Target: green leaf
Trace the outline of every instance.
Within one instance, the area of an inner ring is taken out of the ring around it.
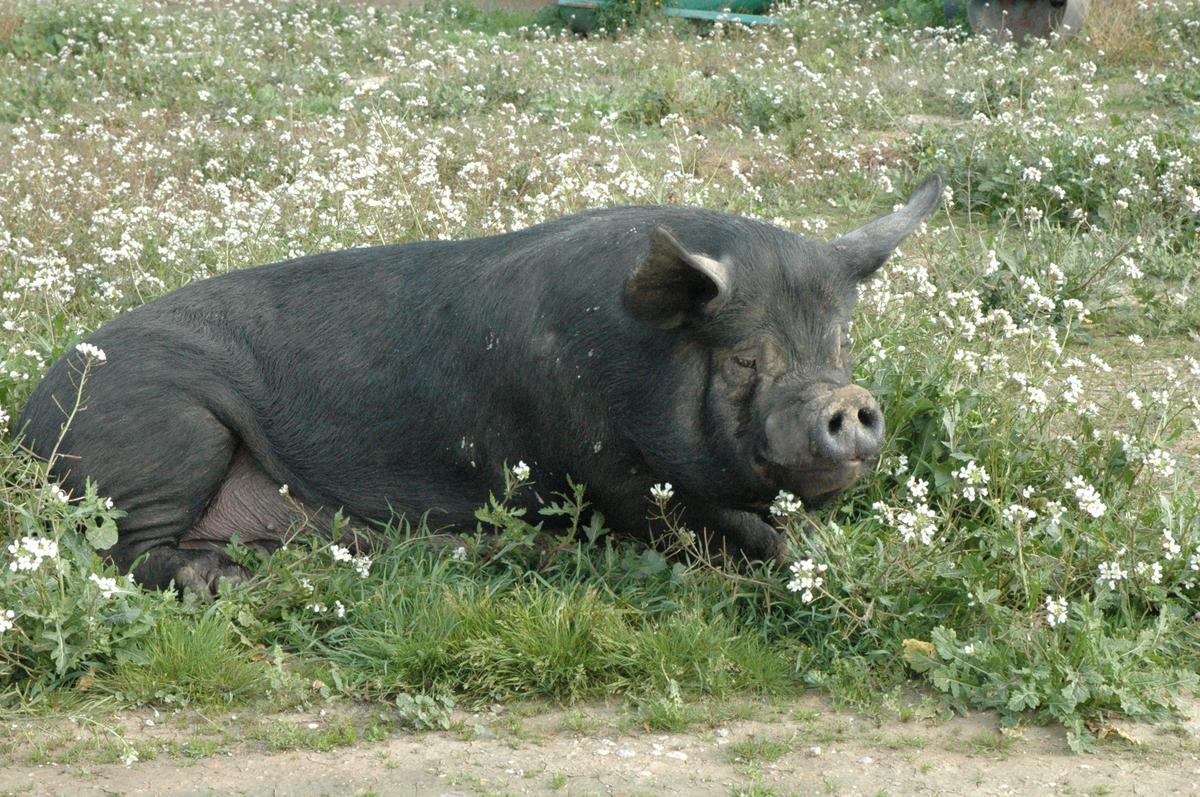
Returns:
[[[116,544],[118,537],[117,524],[110,518],[106,518],[98,524],[88,524],[85,534],[88,543],[97,551],[104,551]]]
[[[589,544],[594,544],[603,535],[608,531],[605,525],[605,519],[603,514],[597,511],[593,511],[588,524],[584,528],[584,533]]]
[[[902,655],[905,662],[915,672],[922,673],[927,671],[937,663],[934,645],[930,642],[914,639],[905,639],[902,643]]]
[[[629,574],[636,578],[646,578],[660,574],[667,569],[667,563],[665,557],[657,551],[647,548],[642,551],[641,555],[637,557],[630,563]]]
[[[1027,684],[1021,684],[1017,689],[1009,698],[1006,707],[1009,711],[1019,711],[1036,708],[1040,703],[1040,699],[1037,693]]]
[[[1067,742],[1069,747],[1073,752],[1082,754],[1094,752],[1095,746],[1095,740],[1093,736],[1085,730],[1067,730]]]

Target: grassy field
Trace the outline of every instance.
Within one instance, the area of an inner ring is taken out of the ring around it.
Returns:
[[[783,699],[814,685],[849,703],[879,708],[914,681],[950,709],[997,709],[1009,725],[1058,721],[1075,749],[1088,749],[1111,715],[1158,720],[1197,685],[1200,431],[1200,1],[1096,2],[1086,37],[1017,51],[950,29],[920,28],[932,3],[904,2],[889,8],[816,0],[785,10],[779,29],[706,31],[636,18],[629,28],[580,39],[542,13],[478,12],[466,4],[403,9],[345,2],[97,2],[7,3],[0,15],[0,432],[0,708],[16,714],[123,705],[290,708],[343,699],[386,707],[386,712],[330,744],[451,724],[450,708],[532,697],[563,703],[617,695],[635,726],[671,731],[731,710],[742,698]],[[326,543],[296,543],[267,560],[240,550],[255,580],[206,606],[140,590],[94,554],[110,542],[120,513],[100,495],[66,496],[10,440],[24,400],[47,365],[108,319],[189,281],[286,257],[364,244],[491,234],[603,204],[696,204],[762,218],[823,240],[890,209],[935,168],[948,179],[945,206],[864,291],[854,328],[858,377],[884,404],[890,437],[876,473],[827,512],[781,518],[798,561],[792,568],[722,569],[689,550],[685,536],[647,550],[591,523],[586,492],[561,498],[572,528],[547,546],[527,519],[494,508],[461,550],[428,545],[420,528],[396,528],[397,545],[369,560],[341,561]],[[114,758],[135,760],[140,751],[117,734]]]

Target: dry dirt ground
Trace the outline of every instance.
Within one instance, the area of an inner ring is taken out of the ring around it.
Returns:
[[[1070,753],[1059,728],[1027,728],[1015,734],[1001,733],[995,716],[983,715],[939,719],[918,704],[907,721],[881,720],[834,708],[822,697],[806,696],[789,703],[745,706],[737,714],[746,718],[714,722],[689,732],[666,734],[643,731],[619,707],[593,706],[570,710],[526,705],[458,716],[458,731],[417,734],[391,733],[385,738],[321,752],[311,749],[270,752],[283,739],[314,738],[332,724],[365,720],[361,708],[353,719],[342,709],[272,717],[201,716],[193,712],[159,714],[128,712],[86,720],[22,720],[5,722],[0,794],[93,796],[134,795],[379,795],[453,797],[476,795],[850,795],[1174,795],[1200,792],[1200,703],[1186,716],[1155,726],[1127,726],[1090,756]],[[128,765],[100,762],[116,755],[93,743],[90,754],[72,752],[71,745],[110,735],[116,727],[150,759]],[[72,763],[30,763],[42,759]]]

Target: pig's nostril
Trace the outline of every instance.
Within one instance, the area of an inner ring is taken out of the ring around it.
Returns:
[[[866,429],[874,431],[879,421],[879,414],[872,408],[865,407],[859,409],[857,414],[860,424]]]
[[[842,428],[844,420],[844,412],[838,411],[829,420],[828,428],[831,435],[835,436],[839,434]]]

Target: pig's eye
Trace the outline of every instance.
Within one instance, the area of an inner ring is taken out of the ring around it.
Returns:
[[[756,359],[737,356],[733,356],[734,362],[739,366],[749,369],[756,369],[757,365]]]

